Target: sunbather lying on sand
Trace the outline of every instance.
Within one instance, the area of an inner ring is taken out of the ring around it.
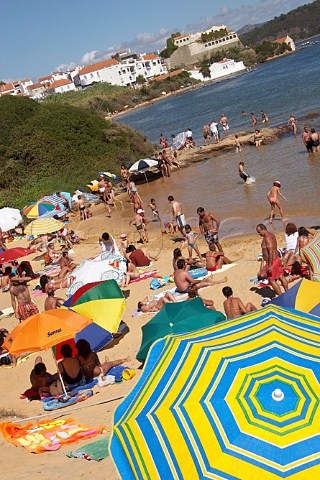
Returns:
[[[146,295],[142,301],[138,302],[138,311],[145,313],[157,312],[161,310],[163,306],[167,303],[174,303],[177,301],[174,297],[170,292],[166,292],[166,294],[161,298],[159,300],[153,299],[148,295]]]

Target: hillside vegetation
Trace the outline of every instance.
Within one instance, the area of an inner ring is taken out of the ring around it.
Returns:
[[[295,9],[285,14],[280,15],[247,33],[240,35],[240,39],[243,45],[254,46],[263,42],[278,39],[288,34],[290,36],[296,41],[320,34],[320,0],[317,0],[312,3],[306,4]]]
[[[66,104],[81,107],[98,113],[104,116],[130,108],[140,103],[161,97],[162,92],[174,92],[188,85],[199,83],[197,80],[190,78],[189,73],[184,71],[179,74],[160,81],[152,81],[151,83],[145,84],[140,88],[135,89],[131,87],[115,86],[108,83],[96,83],[91,86],[83,90],[51,95],[44,100],[45,103],[56,104]]]
[[[96,113],[62,103],[38,103],[25,97],[16,97],[6,96],[0,98],[0,161],[2,167],[0,181],[0,205],[23,207],[24,205],[56,190],[73,191],[80,186],[82,187],[97,177],[97,172],[103,170],[119,173],[121,163],[128,163],[150,155],[155,148],[144,136],[126,126],[107,121]]]

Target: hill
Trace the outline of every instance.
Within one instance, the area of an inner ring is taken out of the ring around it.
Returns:
[[[0,159],[2,168],[0,180],[0,205],[20,207],[56,190],[72,191],[96,178],[98,171],[104,170],[119,173],[121,163],[129,163],[149,155],[154,151],[154,146],[142,135],[126,126],[107,121],[96,113],[83,109],[65,104],[38,103],[25,97],[0,96]]]
[[[254,29],[262,26],[265,23],[260,23],[258,24],[247,24],[239,29],[237,32],[238,36],[245,35],[243,34],[248,33]]]
[[[306,38],[320,34],[320,0],[316,0],[312,3],[306,4],[295,9],[285,14],[283,14],[240,36],[240,39],[243,45],[252,46],[262,43],[264,41],[272,40],[283,37],[287,34],[293,38],[295,42]]]

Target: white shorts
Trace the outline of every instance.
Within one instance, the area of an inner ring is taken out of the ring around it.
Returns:
[[[178,227],[182,228],[183,227],[186,225],[186,222],[184,214],[183,214],[176,216],[176,220]]]

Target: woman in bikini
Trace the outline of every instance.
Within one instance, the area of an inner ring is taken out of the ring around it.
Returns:
[[[86,378],[91,379],[100,375],[106,375],[111,368],[122,364],[130,360],[129,357],[122,359],[111,361],[105,361],[102,365],[97,354],[93,352],[90,345],[88,341],[84,339],[79,339],[75,345],[78,351],[77,357],[79,361],[82,371]]]
[[[147,313],[151,313],[160,311],[166,303],[176,303],[176,299],[174,297],[170,292],[166,292],[164,296],[159,299],[160,300],[153,299],[148,295],[146,295],[142,301],[138,302],[138,309],[137,307],[138,312]]]
[[[283,222],[284,220],[284,216],[282,206],[279,200],[278,199],[278,195],[281,196],[286,202],[286,197],[280,192],[281,184],[279,181],[275,181],[272,186],[267,195],[268,200],[271,206],[270,215],[270,224],[274,223],[273,222],[273,218],[276,205],[278,208]]]

